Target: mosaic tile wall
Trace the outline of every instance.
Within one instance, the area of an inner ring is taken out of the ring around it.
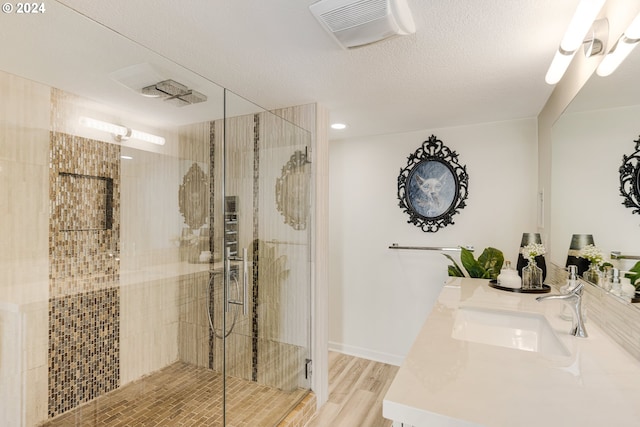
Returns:
[[[120,296],[119,275],[120,146],[87,139],[53,131],[50,136],[50,170],[49,301],[48,416],[53,417],[118,387],[119,383]]]
[[[110,287],[119,282],[119,268],[116,255],[119,251],[119,213],[120,205],[119,176],[120,146],[52,131],[50,151],[50,203],[51,207],[49,247],[50,269],[50,295],[55,297]]]
[[[49,306],[50,330],[49,335],[49,417],[53,417],[117,388],[119,384],[119,312],[119,288],[113,288],[50,299]]]

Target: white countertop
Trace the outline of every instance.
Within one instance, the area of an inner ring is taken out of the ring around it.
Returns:
[[[506,292],[488,287],[488,280],[452,278],[446,284],[383,401],[383,417],[418,427],[484,426],[488,427],[563,426],[640,426],[640,362],[622,349],[587,318],[588,338],[577,338],[568,334],[572,323],[559,317],[564,302],[555,300],[537,302],[535,298],[541,295]],[[452,332],[459,307],[467,306],[543,314],[568,351],[565,355],[551,355],[452,338]]]

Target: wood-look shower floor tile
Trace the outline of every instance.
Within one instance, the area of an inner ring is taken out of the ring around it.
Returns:
[[[223,376],[214,371],[181,362],[177,362],[161,370],[80,406],[43,424],[42,427],[67,427],[71,426],[94,427],[205,426],[222,426],[222,390]],[[228,427],[270,427],[275,425],[307,394],[306,390],[300,389],[288,392],[233,377],[227,377],[227,413],[226,422]]]

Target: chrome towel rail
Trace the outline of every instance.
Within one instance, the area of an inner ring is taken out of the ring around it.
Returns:
[[[640,260],[640,256],[636,255],[627,255],[623,254],[619,251],[612,251],[611,254],[611,259],[625,259]]]
[[[389,246],[389,249],[393,249],[416,250],[439,251],[461,251],[461,246],[451,247],[434,247],[412,246],[401,246],[397,243],[393,243],[393,244]],[[474,247],[470,245],[465,245],[464,248],[470,251],[474,251]]]

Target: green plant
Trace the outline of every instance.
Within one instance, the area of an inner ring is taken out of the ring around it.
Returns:
[[[469,277],[475,278],[496,279],[499,274],[504,262],[504,256],[501,250],[488,246],[476,260],[470,250],[461,247],[460,260]],[[455,277],[464,277],[466,276],[461,268],[451,256],[447,254],[443,254],[454,264],[448,266],[448,275]]]
[[[629,272],[625,274],[625,277],[630,279],[632,285],[636,286],[636,290],[640,290],[640,261],[638,261],[629,271]]]

